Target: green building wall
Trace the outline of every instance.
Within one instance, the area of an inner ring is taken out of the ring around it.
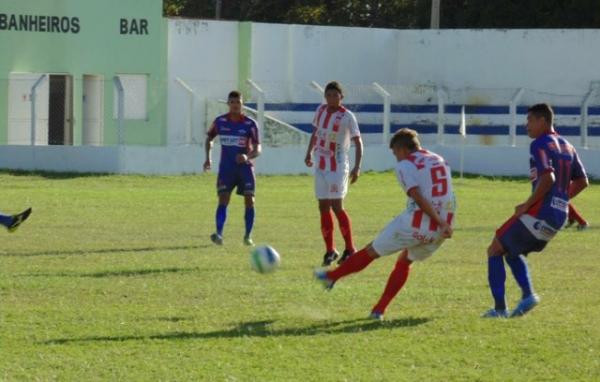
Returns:
[[[147,74],[147,120],[124,120],[124,143],[138,145],[166,145],[166,102],[167,20],[162,17],[162,0],[0,0],[0,133],[0,144],[7,144],[8,118],[8,80],[10,73],[18,72],[64,74],[73,76],[73,145],[82,144],[82,131],[83,75],[103,76],[104,82],[104,106],[103,145],[117,144],[117,122],[113,117],[113,77],[118,74]],[[52,17],[68,18],[70,27],[53,25]],[[21,17],[37,17],[37,23],[19,24]],[[124,20],[130,25],[135,18],[138,29],[123,28]],[[43,27],[39,17],[46,18]],[[147,27],[141,29],[142,19]]]

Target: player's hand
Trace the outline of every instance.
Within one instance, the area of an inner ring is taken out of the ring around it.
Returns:
[[[242,164],[247,162],[248,160],[248,156],[245,154],[237,154],[236,157],[236,161],[238,164]]]
[[[523,203],[518,205],[515,207],[515,214],[516,216],[520,216],[526,213],[529,208],[526,204],[527,203]]]
[[[360,175],[360,168],[354,167],[350,174],[350,184],[351,184],[355,183]]]
[[[451,238],[453,234],[453,230],[452,228],[447,222],[443,221],[440,225],[439,230],[440,228],[442,237],[447,238]]]
[[[312,156],[309,152],[309,154],[307,154],[304,161],[307,167],[313,167]]]
[[[206,171],[210,170],[211,168],[211,162],[210,160],[206,160],[203,165],[203,170]]]

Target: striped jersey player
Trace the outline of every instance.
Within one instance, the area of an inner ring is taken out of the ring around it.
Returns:
[[[320,105],[316,111],[313,123],[314,128],[305,157],[305,164],[310,167],[315,166],[315,193],[318,200],[321,219],[321,232],[327,249],[323,259],[323,265],[328,267],[339,255],[335,247],[333,238],[334,226],[332,210],[338,221],[341,233],[345,242],[345,249],[338,263],[342,262],[355,252],[352,236],[351,221],[343,206],[343,200],[348,190],[348,182],[353,183],[359,178],[363,147],[356,116],[342,105],[343,93],[341,86],[338,82],[334,81],[326,84],[325,93],[326,104]],[[356,146],[354,167],[350,170],[349,151],[351,142]]]
[[[317,270],[314,275],[330,289],[337,280],[352,273],[359,272],[370,264],[374,259],[400,252],[398,259],[380,299],[372,309],[370,317],[376,319],[382,319],[386,308],[407,280],[411,264],[415,261],[422,261],[431,256],[453,232],[452,226],[455,214],[455,200],[452,185],[450,168],[441,156],[421,148],[417,134],[414,130],[403,128],[396,132],[390,141],[390,147],[398,161],[395,170],[399,183],[408,197],[406,210],[391,221],[370,244],[352,256],[336,269],[332,271]]]

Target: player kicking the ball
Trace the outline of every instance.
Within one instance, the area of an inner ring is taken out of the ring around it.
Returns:
[[[243,98],[239,91],[231,91],[228,96],[229,113],[217,117],[208,132],[205,144],[206,160],[203,165],[205,172],[211,168],[211,161],[210,157],[212,142],[217,135],[220,137],[221,155],[217,180],[218,206],[216,212],[216,232],[209,237],[215,244],[223,245],[223,228],[226,220],[227,210],[232,190],[236,187],[238,195],[244,195],[245,201],[245,235],[243,240],[245,245],[254,245],[251,236],[255,213],[254,208],[255,178],[252,160],[261,154],[261,146],[259,141],[258,128],[256,122],[242,113]]]
[[[496,231],[496,235],[488,249],[488,277],[490,289],[496,305],[482,316],[490,318],[522,316],[539,304],[539,298],[534,292],[526,258],[528,253],[542,251],[546,245],[564,225],[568,215],[569,199],[574,197],[588,185],[588,180],[583,166],[573,146],[565,139],[557,134],[553,127],[553,111],[548,104],[537,104],[529,108],[527,119],[527,134],[533,140],[530,145],[530,174],[533,192],[525,202],[516,206],[514,215],[509,219]],[[522,299],[514,310],[509,314],[505,300],[505,285],[506,275],[504,261],[508,264],[522,292]]]
[[[378,302],[372,309],[370,317],[376,319],[382,319],[388,305],[403,286],[407,280],[412,262],[425,260],[433,254],[447,238],[452,236],[453,231],[451,226],[455,212],[455,200],[452,186],[450,169],[441,156],[421,148],[416,131],[404,128],[396,132],[391,139],[390,146],[398,162],[394,171],[401,186],[408,196],[406,210],[390,222],[379,234],[374,241],[352,256],[333,271],[319,270],[315,271],[316,278],[322,282],[327,289],[331,289],[336,281],[345,276],[360,271],[366,267],[375,259],[402,251],[390,275],[382,296]]]
[[[20,213],[13,215],[5,215],[0,212],[0,224],[6,227],[9,232],[13,232],[28,218],[33,209],[29,208],[24,211]]]
[[[356,182],[359,176],[363,150],[362,142],[356,118],[353,113],[342,106],[343,92],[341,86],[338,82],[334,81],[327,84],[324,93],[326,103],[318,107],[313,122],[314,130],[309,143],[305,158],[305,164],[309,167],[313,167],[313,150],[316,158],[315,181],[315,193],[319,203],[319,209],[321,217],[321,230],[326,247],[326,252],[323,259],[323,266],[328,266],[340,256],[335,248],[333,236],[334,226],[332,210],[338,221],[341,233],[345,242],[345,249],[338,263],[342,263],[355,252],[352,236],[351,220],[343,206],[343,200],[347,192],[349,177],[351,184]],[[355,155],[355,163],[353,168],[350,172],[348,153],[350,146],[350,141],[354,142],[356,148]]]

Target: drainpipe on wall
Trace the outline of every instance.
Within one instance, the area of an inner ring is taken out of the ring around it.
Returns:
[[[40,86],[47,75],[43,73],[37,80],[34,84],[31,89],[30,97],[31,107],[31,137],[30,135],[31,140],[30,144],[34,147],[36,140],[36,96],[37,88]]]

